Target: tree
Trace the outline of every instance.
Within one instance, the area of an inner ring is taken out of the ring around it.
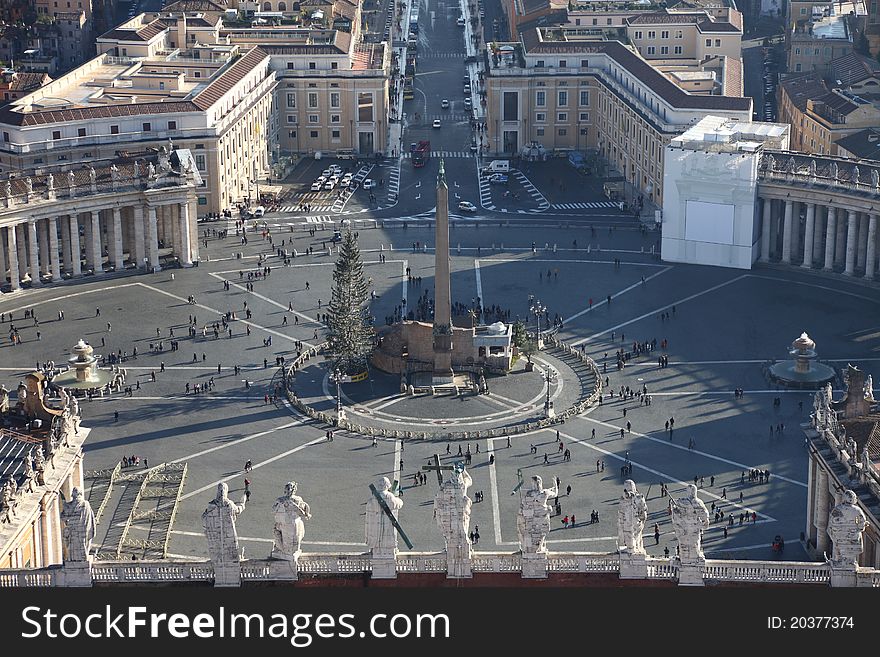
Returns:
[[[528,364],[531,364],[531,357],[538,348],[533,338],[529,335],[523,322],[520,320],[513,324],[512,335],[512,341],[522,354],[526,356]]]
[[[334,361],[334,366],[339,368],[350,374],[358,373],[365,369],[368,356],[373,347],[373,338],[372,319],[367,306],[368,284],[364,276],[363,266],[357,241],[353,233],[349,230],[345,233],[339,249],[334,271],[328,321],[329,326],[328,347]]]

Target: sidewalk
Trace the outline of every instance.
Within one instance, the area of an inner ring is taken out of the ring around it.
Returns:
[[[407,51],[405,46],[408,35],[410,15],[413,0],[407,0],[399,29],[396,25],[392,26],[391,40],[392,44],[392,52],[397,54],[399,73],[396,95],[392,98],[391,108],[389,106],[389,118],[392,116],[396,117],[392,124],[389,120],[388,141],[384,150],[385,156],[401,158],[403,149],[403,132],[405,127],[403,123],[403,109],[404,105],[403,92],[405,77]],[[403,47],[393,48],[393,44],[395,40],[405,43]]]
[[[485,121],[486,112],[481,100],[481,92],[485,90],[484,85],[480,83],[479,78],[480,74],[483,70],[483,61],[480,57],[481,49],[476,46],[474,40],[474,31],[471,24],[471,16],[468,10],[468,0],[460,0],[461,14],[465,19],[464,35],[467,57],[476,57],[477,62],[466,64],[467,73],[470,77],[472,106],[472,118],[479,122]],[[477,34],[482,41],[483,28],[482,20],[477,16]],[[480,149],[477,154],[478,162],[482,165],[483,153]],[[483,137],[478,137],[481,144]],[[479,132],[473,135],[478,136]]]

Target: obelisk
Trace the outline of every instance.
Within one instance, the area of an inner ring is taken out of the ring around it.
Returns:
[[[434,369],[432,378],[435,385],[448,384],[453,382],[452,358],[452,348],[451,289],[449,259],[448,187],[446,182],[444,163],[441,158],[437,181],[436,196],[435,239],[435,289],[433,335]]]

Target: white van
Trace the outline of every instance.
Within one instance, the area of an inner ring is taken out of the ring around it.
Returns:
[[[510,170],[510,164],[509,160],[494,160],[484,168],[484,172],[491,173],[508,173]]]
[[[254,217],[263,217],[265,214],[266,210],[264,206],[259,206],[254,209],[253,213]]]

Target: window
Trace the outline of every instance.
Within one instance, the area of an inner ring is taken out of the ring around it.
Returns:
[[[661,31],[661,38],[664,39],[668,39],[669,37],[669,31],[664,31]]]
[[[679,55],[683,54],[682,53],[682,46],[675,46],[674,49],[674,54]]]
[[[585,59],[584,58],[581,62],[580,66],[583,68],[588,68],[589,66],[589,61]]]
[[[795,48],[795,55],[800,55],[801,53],[801,49],[799,48]]]
[[[592,25],[595,26],[599,23],[598,22],[596,18],[593,18],[592,21]]]
[[[801,63],[797,63],[796,66],[796,72],[801,72]]]
[[[536,136],[544,136],[545,132],[543,127],[540,127],[536,129]]]
[[[803,8],[803,6],[800,10],[800,14],[802,15],[806,15],[806,8]]]
[[[308,108],[318,108],[318,94],[311,91],[308,95]]]
[[[338,62],[331,62],[331,70],[337,70],[338,68]]]
[[[331,131],[331,138],[335,140],[339,140],[340,138],[341,131],[337,129]]]
[[[545,66],[545,61],[543,60],[537,60],[536,63],[536,67],[540,68],[544,68]]]
[[[314,130],[310,131],[310,136],[313,140],[314,139],[318,138],[318,132],[317,130]]]
[[[612,19],[610,18],[609,17],[606,21],[606,25],[612,25]]]
[[[546,113],[540,112],[541,113],[536,113],[535,117],[535,121],[538,122],[545,122],[546,120]]]
[[[660,54],[662,55],[666,55],[669,53],[669,49],[668,46],[661,46],[660,49]]]
[[[676,39],[680,39],[683,38],[683,31],[681,30],[676,30],[675,37]]]
[[[55,140],[60,140],[61,138],[61,132],[59,131],[53,131],[52,134],[52,139]]]
[[[706,39],[705,43],[706,47],[711,47],[712,43],[712,40],[710,39]]]
[[[110,128],[110,133],[113,134],[119,134],[119,126],[117,125],[111,125]]]
[[[78,128],[78,136],[81,137],[85,137],[86,135],[86,129],[84,128]]]
[[[315,124],[319,123],[319,115],[315,114],[310,114],[309,113],[308,118],[309,123]]]
[[[716,48],[721,47],[721,40],[719,39],[715,39],[715,44],[714,44]]]
[[[340,92],[330,92],[330,108],[340,108]]]
[[[290,124],[295,124],[298,122],[297,119],[297,115],[287,115],[287,122]]]
[[[294,139],[297,137],[297,131],[295,130],[290,130],[288,134],[289,136],[289,138]]]
[[[568,120],[567,117],[567,113],[565,112],[559,112],[561,113],[557,113],[557,122],[565,122]]]
[[[634,37],[636,39],[641,39],[643,38],[643,34],[642,31],[636,31]]]
[[[582,90],[580,93],[579,106],[589,106],[589,92]]]
[[[536,106],[540,107],[544,107],[546,104],[546,91],[536,91]]]
[[[560,60],[559,63],[559,67],[562,68],[566,68],[567,66],[567,60]]]
[[[296,108],[296,97],[295,93],[287,93],[287,107],[290,108]]]
[[[201,72],[199,71],[194,71],[194,78],[200,78],[201,76]]]
[[[10,140],[10,138],[9,133],[4,131],[3,134],[3,141],[8,143]]]
[[[656,32],[652,30],[650,31],[648,31],[648,39],[650,39],[652,40],[656,38]]]
[[[503,92],[503,105],[502,120],[507,121],[518,121],[518,92]]]
[[[580,112],[579,115],[579,120],[583,122],[589,122],[589,112]]]
[[[294,69],[294,63],[292,62],[287,62],[287,69],[292,70],[290,69]]]
[[[172,120],[168,122],[168,130],[176,130],[177,126],[176,121]]]
[[[557,132],[558,136],[566,136],[567,134],[567,129],[565,128],[558,128]]]
[[[568,96],[567,91],[558,91],[558,98],[557,105],[561,107],[567,106],[568,100]]]
[[[339,114],[331,114],[331,123],[339,124],[341,122],[341,118]]]
[[[316,62],[309,62],[308,65],[309,70],[315,70],[316,68]]]
[[[818,56],[820,52],[820,50],[819,48],[815,48],[814,51],[814,56]]]
[[[369,92],[358,92],[358,122],[370,122],[374,121],[373,94]]]
[[[196,154],[195,157],[196,166],[199,171],[206,171],[206,156],[202,154]]]
[[[647,54],[650,55],[654,55],[655,53],[655,47],[653,46],[648,46],[647,49]]]
[[[580,134],[583,135],[587,135],[588,133],[588,129],[586,128],[581,128],[580,130]]]
[[[142,126],[142,131],[145,132],[150,132],[151,130],[151,123],[143,123]]]

